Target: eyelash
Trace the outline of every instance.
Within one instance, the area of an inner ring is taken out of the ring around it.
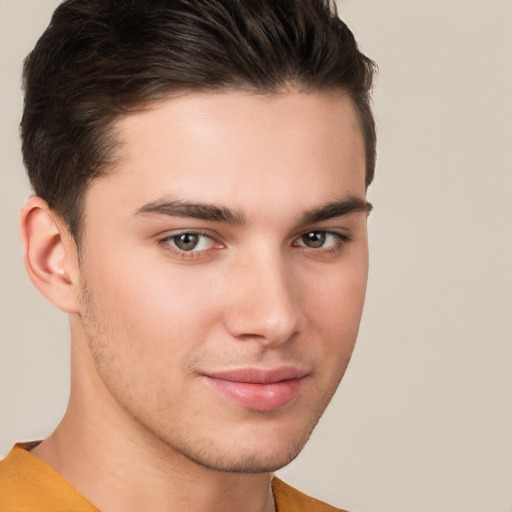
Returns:
[[[164,250],[168,251],[175,257],[186,260],[193,260],[199,258],[204,258],[206,254],[212,249],[221,249],[225,246],[216,240],[210,233],[199,230],[192,230],[188,231],[183,231],[166,236],[159,240],[159,244],[163,246]],[[292,243],[292,247],[299,247],[314,254],[334,255],[341,252],[344,248],[352,239],[349,235],[326,229],[319,229],[306,231],[296,237]],[[211,241],[212,247],[200,250],[194,250],[195,246],[192,250],[187,251],[176,247],[171,244],[174,240],[183,235],[189,235],[207,238]],[[304,237],[314,233],[334,237],[335,241],[328,247],[310,247],[298,243]]]
[[[168,253],[169,252],[174,256],[183,259],[191,260],[204,257],[207,252],[214,248],[220,249],[224,247],[221,243],[216,240],[210,233],[199,230],[191,230],[187,231],[183,231],[166,236],[158,241]],[[188,251],[180,249],[171,245],[174,240],[183,235],[189,235],[201,237],[211,240],[212,247],[201,250],[192,250]]]
[[[313,233],[318,234],[320,233],[326,237],[331,236],[335,239],[331,246],[315,248],[304,245],[300,245],[295,242],[294,243],[295,246],[301,247],[316,254],[317,253],[321,254],[334,255],[340,252],[344,249],[345,245],[351,241],[351,237],[349,235],[326,229],[320,229],[314,230],[307,231],[300,235],[295,239],[296,241],[301,240],[306,236],[313,234]]]

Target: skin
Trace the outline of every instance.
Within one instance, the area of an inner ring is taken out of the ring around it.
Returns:
[[[32,452],[50,464],[104,512],[147,510],[226,511],[272,511],[274,506],[269,484],[273,471],[289,463],[302,448],[342,379],[355,343],[363,305],[368,266],[363,139],[350,98],[342,94],[291,91],[265,96],[241,92],[191,94],[162,102],[117,122],[120,161],[107,175],[93,182],[87,190],[80,258],[63,222],[38,198],[31,198],[22,210],[21,221],[27,271],[36,285],[55,305],[70,314],[72,339],[72,388],[68,410],[57,430]],[[226,379],[211,377],[238,369],[267,375],[285,368],[300,374],[289,386],[262,387],[252,402],[222,391]],[[284,404],[274,398],[284,393]]]

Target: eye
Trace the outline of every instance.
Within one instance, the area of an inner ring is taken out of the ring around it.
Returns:
[[[296,240],[295,245],[312,249],[338,249],[342,247],[345,242],[349,241],[349,237],[340,233],[323,230],[313,230],[303,234]]]
[[[168,237],[161,241],[169,245],[173,248],[183,252],[197,252],[209,249],[214,246],[215,242],[212,238],[204,234],[196,232],[186,232],[173,235]]]
[[[322,231],[312,231],[301,236],[300,239],[305,246],[312,248],[318,248],[322,247],[325,243],[327,239],[327,233]]]

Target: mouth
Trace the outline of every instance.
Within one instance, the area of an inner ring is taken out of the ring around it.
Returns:
[[[204,375],[207,383],[213,390],[229,400],[245,408],[256,411],[274,411],[289,405],[297,399],[302,389],[307,373],[295,367],[280,367],[271,369],[246,368],[210,373]]]

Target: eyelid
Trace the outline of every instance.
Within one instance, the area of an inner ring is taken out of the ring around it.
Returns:
[[[211,239],[220,243],[221,236],[215,232],[211,230],[200,228],[179,228],[175,229],[168,229],[159,233],[154,237],[161,241],[185,234],[190,234],[203,236]]]
[[[332,235],[348,241],[352,238],[346,230],[339,229],[326,227],[318,228],[313,227],[309,229],[303,230],[293,237],[293,240],[299,239],[305,235],[312,233],[323,233],[327,235]]]

